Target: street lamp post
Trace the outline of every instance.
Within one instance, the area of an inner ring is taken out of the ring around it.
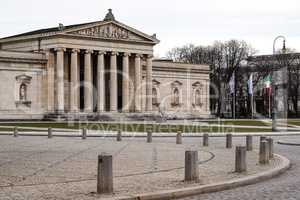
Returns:
[[[276,53],[276,48],[275,50],[276,46],[276,43],[278,39],[283,39],[284,43],[286,40],[287,39],[283,36],[281,35],[279,36],[278,36],[274,39],[273,44],[273,55],[277,54]]]
[[[272,131],[277,131],[277,121],[276,116],[277,112],[276,103],[275,97],[276,99],[276,85],[275,81],[277,81],[277,79],[275,79],[275,73],[273,69],[272,71]],[[273,42],[273,55],[277,54],[276,53],[276,48],[275,50],[277,40],[279,39],[283,39],[283,46],[285,49],[285,44],[286,38],[284,36],[280,35],[275,38]]]

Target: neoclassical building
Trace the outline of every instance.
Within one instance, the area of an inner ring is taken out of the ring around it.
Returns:
[[[38,30],[0,39],[0,119],[40,119],[66,116],[76,118],[81,115],[96,119],[107,116],[129,116],[155,115],[159,112],[179,117],[200,117],[205,118],[210,115],[209,106],[209,66],[203,65],[193,65],[173,62],[172,60],[153,58],[153,47],[160,42],[155,35],[147,35],[116,20],[110,9],[103,21],[65,26],[61,24],[57,27]]]

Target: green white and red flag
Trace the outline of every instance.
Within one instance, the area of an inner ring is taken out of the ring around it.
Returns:
[[[265,88],[271,88],[271,83],[272,79],[271,81],[271,75],[268,75],[268,76],[264,78],[264,84]]]
[[[263,81],[264,85],[264,88],[266,92],[270,94],[271,93],[272,85],[271,87],[272,80],[271,75],[269,75],[265,77]]]

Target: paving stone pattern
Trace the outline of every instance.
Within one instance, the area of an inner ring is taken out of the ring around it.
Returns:
[[[234,173],[234,156],[235,149],[225,149],[225,138],[210,138],[210,147],[202,147],[202,138],[183,138],[183,145],[175,145],[176,138],[153,138],[153,143],[146,143],[146,138],[124,138],[122,142],[116,142],[114,138],[89,138],[85,140],[78,138],[69,138],[55,137],[51,139],[44,137],[24,137],[0,136],[0,200],[7,200],[16,199],[20,200],[61,199],[76,199],[80,200],[91,199],[96,199],[100,197],[94,194],[96,186],[97,158],[99,154],[104,153],[112,154],[114,158],[114,195],[122,195],[149,192],[168,189],[181,188],[201,184],[205,184],[237,178],[269,169],[278,164],[278,160],[274,160],[269,166],[257,166],[258,157],[256,152],[248,152],[248,172],[243,174]],[[200,163],[199,167],[200,183],[186,183],[182,181],[184,177],[184,156],[185,150],[199,150],[199,157]],[[233,138],[233,145],[245,145],[246,138]],[[258,144],[258,138],[254,138],[254,143]],[[243,190],[241,187],[238,191]]]

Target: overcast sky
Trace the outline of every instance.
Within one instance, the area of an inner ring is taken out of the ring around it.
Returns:
[[[108,8],[112,8],[115,16],[117,20],[150,35],[156,33],[161,42],[155,49],[155,55],[163,57],[167,51],[174,47],[190,43],[198,45],[207,45],[212,44],[214,40],[219,40],[223,41],[231,39],[235,39],[244,40],[249,43],[262,54],[272,54],[272,42],[277,35],[284,35],[287,39],[287,47],[300,50],[300,4],[299,0],[255,0],[248,1],[242,0],[132,0],[46,0],[2,0],[0,10],[0,37],[3,37],[42,28],[54,27],[61,23],[66,25],[101,20],[104,18]],[[280,40],[277,45],[278,48],[282,46],[282,42]]]

